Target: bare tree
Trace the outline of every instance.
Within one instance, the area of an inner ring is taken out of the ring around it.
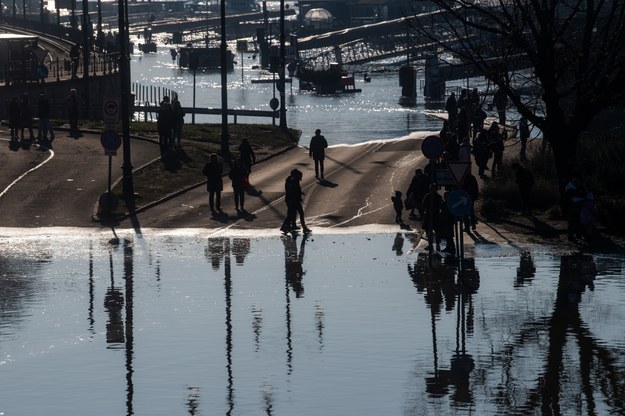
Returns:
[[[552,146],[555,164],[562,190],[576,156],[577,139],[599,113],[625,100],[625,0],[481,0],[432,0],[442,11],[428,25],[421,19],[413,27],[419,34],[435,42],[440,51],[450,52],[465,63],[469,63],[504,92],[519,112],[542,131],[543,136]],[[539,93],[526,94],[530,85]],[[525,67],[524,76],[520,76],[520,67]]]

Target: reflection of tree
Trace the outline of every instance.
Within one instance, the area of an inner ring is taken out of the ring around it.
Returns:
[[[322,306],[316,303],[315,308],[315,318],[316,326],[318,334],[318,338],[319,346],[320,350],[323,349],[323,333],[325,325],[325,314],[324,310]]]
[[[193,386],[187,386],[188,393],[187,396],[187,402],[186,402],[188,410],[190,416],[194,416],[199,414],[198,410],[199,406],[199,396],[200,388]]]
[[[253,315],[252,326],[254,334],[255,350],[257,353],[260,348],[260,336],[262,329],[262,325],[263,321],[262,316],[262,308],[260,308],[255,305],[253,305],[251,310]]]

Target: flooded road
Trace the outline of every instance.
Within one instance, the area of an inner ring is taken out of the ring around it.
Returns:
[[[4,228],[1,235],[0,382],[0,415],[48,414],[131,415],[254,415],[595,414],[625,414],[625,336],[621,327],[625,317],[625,256],[596,254],[555,255],[549,247],[518,247],[483,243],[467,247],[468,265],[460,276],[452,260],[433,258],[431,269],[414,233],[321,233],[308,236],[279,236],[257,230],[226,235],[194,230],[135,233],[118,230],[119,240],[111,240],[112,233],[37,228],[12,235]]]

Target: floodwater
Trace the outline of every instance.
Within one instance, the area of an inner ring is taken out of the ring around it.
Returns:
[[[307,91],[300,91],[297,78],[287,85],[285,93],[288,126],[302,131],[304,137],[311,137],[319,127],[331,143],[353,144],[373,140],[401,137],[415,131],[438,131],[443,126],[441,121],[426,114],[426,102],[419,91],[416,107],[404,107],[399,104],[401,89],[397,72],[376,72],[371,74],[371,82],[365,82],[362,74],[356,74],[356,87],[363,92],[334,95],[320,95]],[[193,107],[194,83],[192,70],[178,67],[177,62],[172,60],[168,46],[159,46],[157,53],[143,54],[133,53],[131,64],[131,82],[153,87],[154,95],[161,87],[161,94],[165,87],[178,93],[182,106]],[[274,96],[279,98],[280,94],[271,83],[252,83],[253,79],[272,78],[251,67],[259,64],[259,56],[248,53],[236,55],[238,63],[233,71],[228,73],[228,108],[271,111],[269,103]],[[196,107],[221,108],[221,78],[219,70],[197,71],[195,79],[195,97]],[[271,119],[260,119],[256,117],[239,117],[240,123],[272,123]],[[196,115],[196,122],[220,122],[222,116]],[[423,72],[418,72],[418,84],[423,78]],[[191,123],[191,114],[185,117],[185,123]],[[460,82],[450,82],[448,86],[460,85]]]
[[[283,237],[272,231],[226,235],[203,230],[134,233],[118,230],[119,241],[111,240],[111,232],[46,229],[24,231],[4,229],[1,234],[0,415],[291,415],[596,414],[625,414],[625,305],[624,256],[601,254],[558,255],[548,247],[533,247],[528,253],[518,247],[481,244],[467,247],[468,261],[461,276],[450,259],[428,261],[415,234],[398,232],[319,234]]]

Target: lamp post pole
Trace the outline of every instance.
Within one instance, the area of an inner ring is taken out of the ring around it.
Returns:
[[[123,164],[122,168],[123,176],[122,180],[123,194],[126,204],[132,208],[134,204],[134,191],[130,150],[130,93],[130,61],[128,47],[129,42],[128,33],[127,6],[126,0],[118,0],[118,22],[120,46],[120,63],[121,103],[122,136],[123,156]]]
[[[228,116],[227,112],[228,108],[227,91],[227,55],[226,32],[226,12],[225,8],[226,0],[221,0],[220,4],[221,20],[221,32],[220,55],[221,79],[221,107],[222,112],[221,123],[221,149],[222,157],[229,160],[229,141],[228,120]]]
[[[286,117],[285,94],[285,24],[285,7],[284,0],[280,0],[280,62],[279,73],[280,77],[279,81],[281,86],[280,91],[280,118],[279,123],[281,129],[287,129]]]

